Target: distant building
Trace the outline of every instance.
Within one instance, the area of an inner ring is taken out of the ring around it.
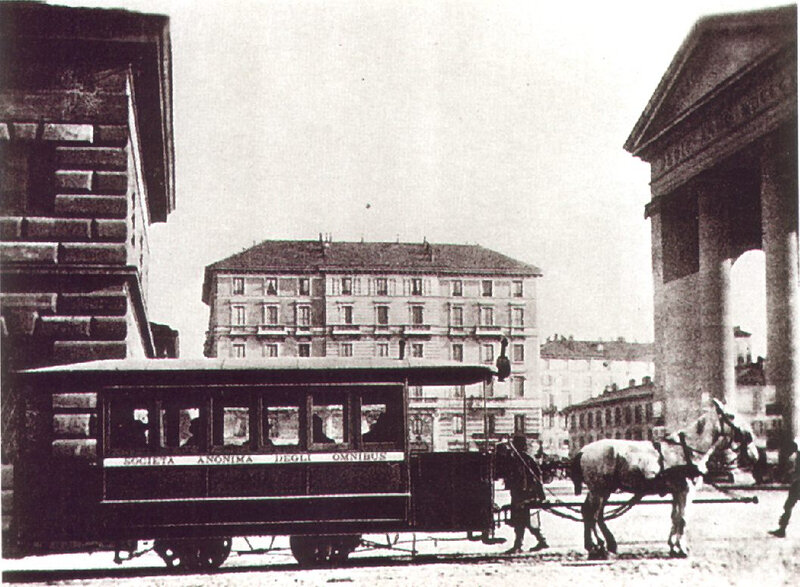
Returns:
[[[558,414],[563,408],[586,401],[612,386],[619,388],[630,385],[631,380],[641,380],[654,374],[654,349],[651,343],[626,342],[622,337],[612,341],[592,340],[575,340],[571,337],[556,335],[547,339],[540,349],[542,402],[543,402],[542,445],[546,453],[563,454],[567,451],[568,435],[565,421]]]
[[[399,357],[401,341],[408,357],[494,364],[500,352],[502,337],[508,338],[512,373],[506,382],[468,388],[411,389],[409,426],[413,446],[420,450],[444,450],[478,445],[485,439],[519,432],[538,439],[541,430],[538,367],[539,340],[536,319],[536,279],[542,274],[539,269],[479,246],[423,243],[337,242],[322,238],[318,241],[267,241],[206,267],[202,298],[211,310],[204,354],[210,357],[257,357],[266,360],[279,356]]]
[[[663,426],[661,406],[653,403],[654,386],[650,377],[645,377],[640,385],[634,382],[629,386],[620,390],[613,386],[598,396],[567,407],[562,412],[566,419],[569,438],[569,454],[573,455],[583,446],[598,439],[607,438],[638,440],[652,440],[654,427]]]

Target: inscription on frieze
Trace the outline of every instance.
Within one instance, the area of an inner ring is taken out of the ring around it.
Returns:
[[[671,142],[663,152],[651,161],[651,169],[653,180],[658,178],[692,157],[727,134],[770,111],[790,100],[796,100],[797,88],[797,73],[795,68],[788,63],[783,62],[781,67],[774,70],[756,83],[737,93],[723,98],[721,103],[712,103],[707,105],[684,122],[690,129]]]

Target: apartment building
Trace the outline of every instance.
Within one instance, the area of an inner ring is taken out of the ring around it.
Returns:
[[[541,384],[543,404],[543,433],[542,442],[545,452],[565,455],[568,449],[568,431],[561,411],[568,406],[581,403],[613,387],[620,389],[631,385],[630,381],[642,381],[645,377],[652,378],[654,371],[654,349],[652,343],[627,342],[624,338],[609,341],[595,340],[576,340],[571,336],[556,335],[547,339],[540,349],[541,371]]]
[[[508,339],[512,373],[507,381],[464,388],[418,388],[410,390],[410,432],[412,444],[417,450],[443,450],[478,446],[485,441],[518,432],[538,439],[541,430],[538,361],[539,345],[536,310],[536,280],[541,274],[539,269],[477,245],[371,242],[337,242],[323,238],[317,241],[267,241],[206,267],[202,299],[211,308],[205,350],[206,356],[270,360],[278,356],[399,357],[401,344],[407,357],[470,362],[495,363],[504,337]]]

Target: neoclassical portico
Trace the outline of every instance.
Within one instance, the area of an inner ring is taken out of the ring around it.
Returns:
[[[630,153],[651,164],[651,200],[645,209],[652,225],[652,254],[655,300],[656,384],[665,404],[666,426],[673,429],[696,415],[703,395],[720,398],[731,397],[735,384],[735,357],[730,289],[730,270],[737,257],[751,249],[763,249],[766,260],[767,306],[767,383],[775,386],[786,434],[800,434],[800,402],[797,397],[800,378],[800,310],[798,298],[797,70],[796,6],[754,12],[707,17],[698,22],[682,45],[624,146]]]

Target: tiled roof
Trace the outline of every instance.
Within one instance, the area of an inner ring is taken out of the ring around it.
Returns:
[[[485,275],[541,276],[541,269],[477,245],[464,245],[417,243],[361,242],[285,241],[268,240],[206,267],[206,272],[227,271],[255,272],[274,271],[300,271],[307,272],[324,270],[333,271],[337,270],[358,272],[387,271],[403,273],[461,273]]]
[[[623,340],[609,341],[579,341],[561,337],[554,340],[549,340],[540,346],[540,355],[541,359],[600,359],[624,361],[654,361],[654,345],[650,343],[627,342]]]

